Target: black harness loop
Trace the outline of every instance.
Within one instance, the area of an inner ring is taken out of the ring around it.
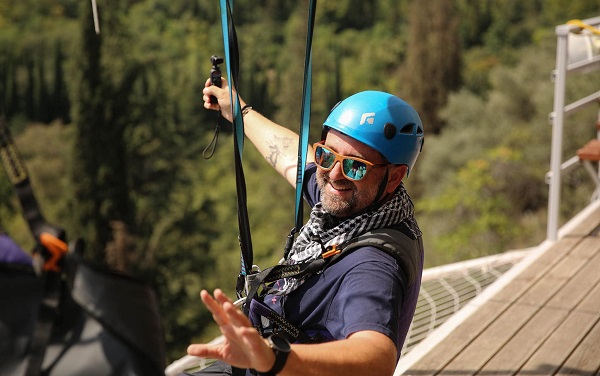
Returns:
[[[39,308],[38,320],[31,339],[30,356],[26,372],[27,376],[40,375],[43,359],[51,336],[61,297],[62,285],[62,271],[60,267],[62,255],[54,253],[44,245],[40,238],[45,235],[55,239],[59,242],[64,242],[65,238],[64,229],[48,224],[45,220],[34,194],[26,168],[22,161],[12,138],[4,116],[0,116],[0,153],[4,167],[12,184],[22,209],[22,213],[37,244],[36,249],[41,258],[43,265],[37,269],[38,277],[43,279],[43,298]]]

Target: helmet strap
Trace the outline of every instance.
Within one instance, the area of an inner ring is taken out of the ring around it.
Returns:
[[[379,185],[377,193],[375,198],[371,204],[366,208],[362,211],[362,213],[376,210],[384,203],[383,199],[384,197],[384,193],[388,183],[389,171],[389,170],[386,166],[386,171],[385,175],[383,179]]]
[[[384,177],[379,186],[376,198],[375,197],[374,203],[380,203],[384,197],[384,193],[388,183],[389,173],[389,169],[386,165],[386,172]]]

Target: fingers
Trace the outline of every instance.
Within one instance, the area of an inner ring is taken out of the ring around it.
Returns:
[[[200,293],[201,300],[212,314],[215,321],[224,337],[224,342],[220,344],[193,344],[188,347],[187,354],[194,356],[221,359],[237,367],[268,369],[274,361],[274,356],[268,345],[241,310],[236,307],[231,299],[221,289],[216,289],[212,295],[205,290]]]
[[[206,290],[202,290],[200,294],[201,299],[204,304],[207,308],[212,314],[214,321],[221,327],[228,325],[229,321],[227,315],[224,310],[221,304],[210,294]],[[216,293],[221,290],[215,290],[215,294]]]
[[[212,85],[210,78],[205,82],[203,92],[203,96],[202,98],[204,102],[204,108],[212,110],[220,110],[221,104],[224,106],[223,100],[225,99],[224,90],[216,86]],[[226,80],[222,79],[224,89],[227,87]],[[214,104],[211,100],[213,97],[218,99]]]
[[[239,327],[252,327],[251,323],[241,310],[236,307],[231,299],[220,289],[215,289],[213,298],[205,289],[201,293],[201,300],[213,315],[215,322],[224,329],[223,327],[230,324]]]
[[[193,344],[188,346],[187,350],[187,354],[194,356],[208,358],[217,358],[219,355],[219,345],[197,344]]]

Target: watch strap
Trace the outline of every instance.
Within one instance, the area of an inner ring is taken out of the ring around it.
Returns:
[[[272,336],[269,340],[271,344],[271,348],[275,356],[275,362],[271,369],[265,373],[261,373],[261,375],[268,376],[273,376],[280,372],[284,367],[290,352],[289,343],[285,340],[287,349],[279,347],[273,342]],[[283,338],[284,337],[278,337]]]
[[[274,350],[275,356],[275,362],[272,368],[263,375],[270,376],[274,376],[282,370],[286,363],[289,353],[287,352],[282,352]]]

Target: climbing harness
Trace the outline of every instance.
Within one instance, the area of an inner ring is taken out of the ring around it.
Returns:
[[[374,247],[386,253],[395,259],[406,276],[408,285],[414,283],[419,276],[422,244],[420,237],[415,237],[404,223],[390,228],[373,230],[353,238],[342,244],[334,245],[324,248],[322,254],[314,260],[290,265],[277,265],[259,272],[251,282],[246,305],[253,323],[263,323],[261,317],[270,321],[266,328],[260,324],[255,326],[264,337],[274,333],[285,335],[290,342],[311,343],[322,342],[325,337],[318,335],[310,336],[297,328],[283,317],[263,303],[264,297],[275,282],[284,278],[301,278],[320,273],[354,250],[363,247]]]

